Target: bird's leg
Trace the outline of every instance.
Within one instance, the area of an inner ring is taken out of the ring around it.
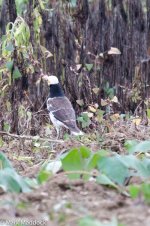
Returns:
[[[60,134],[60,130],[59,127],[56,127],[57,136],[56,139],[59,139]]]

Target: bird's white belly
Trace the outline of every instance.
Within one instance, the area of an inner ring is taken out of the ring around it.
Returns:
[[[49,115],[52,122],[54,126],[58,128],[63,126],[64,128],[64,124],[56,119],[53,114],[54,113],[50,112]]]

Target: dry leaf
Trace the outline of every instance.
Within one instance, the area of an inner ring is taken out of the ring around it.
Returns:
[[[89,110],[90,111],[94,113],[96,112],[96,109],[94,107],[90,106],[88,106]]]
[[[91,112],[89,112],[87,113],[89,118],[92,118],[94,114]]]
[[[117,48],[113,47],[112,46],[108,52],[108,55],[114,55],[112,54],[117,55],[121,54],[120,50]]]
[[[92,91],[96,94],[98,94],[100,89],[98,88],[93,88]]]
[[[41,78],[39,78],[36,82],[36,86],[40,84],[41,80]]]
[[[53,57],[53,54],[49,51],[45,51],[46,58]]]
[[[114,96],[111,101],[111,102],[118,103],[118,99],[117,96]]]
[[[81,100],[76,100],[76,101],[79,106],[83,106],[84,104],[84,103],[83,99],[79,99]]]
[[[133,123],[138,126],[138,124],[139,126],[141,122],[141,118],[136,118],[132,120]]]
[[[101,106],[105,106],[108,105],[108,102],[102,99],[101,100]]]
[[[95,102],[94,106],[96,109],[100,106],[96,103]]]
[[[110,116],[110,117],[112,121],[115,121],[119,119],[120,117],[121,116],[117,113]]]
[[[44,47],[45,46],[40,45],[41,50],[43,54],[46,58],[51,57],[54,55]]]
[[[77,72],[82,66],[82,64],[77,64],[76,66]]]

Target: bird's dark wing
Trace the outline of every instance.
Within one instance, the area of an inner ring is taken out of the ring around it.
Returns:
[[[56,119],[64,124],[64,126],[65,126],[70,129],[77,129],[76,120],[75,112],[71,104],[71,103],[67,97],[57,97],[53,98],[49,98],[47,101],[47,108],[53,115]]]

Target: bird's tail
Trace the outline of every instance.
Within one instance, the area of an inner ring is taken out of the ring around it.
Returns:
[[[72,130],[71,129],[71,134],[76,136],[80,135],[84,135],[84,133],[80,130],[79,130],[78,126],[76,129]]]

